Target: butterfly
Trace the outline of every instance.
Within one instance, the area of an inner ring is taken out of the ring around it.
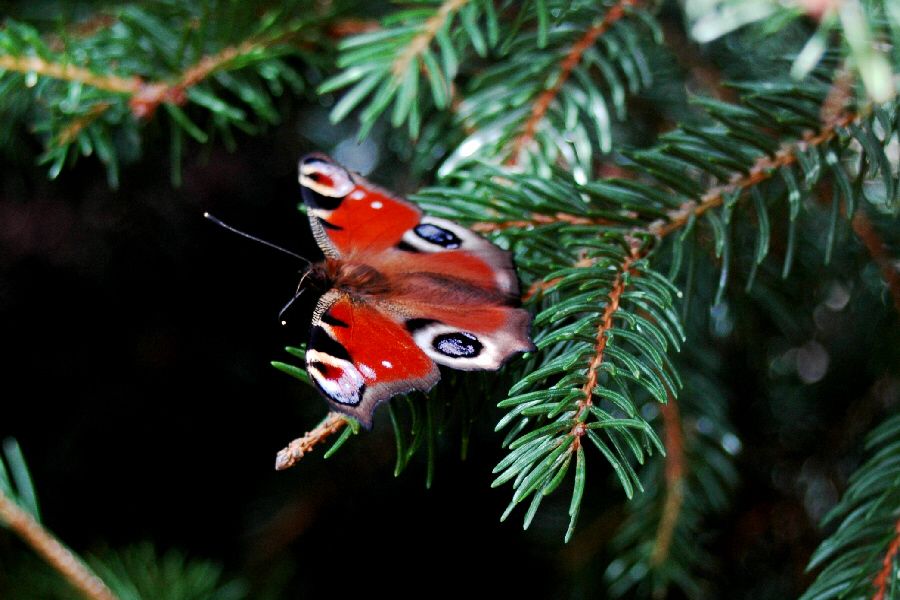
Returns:
[[[529,335],[530,314],[520,307],[519,286],[510,253],[452,221],[425,215],[417,206],[374,185],[321,153],[304,156],[299,162],[299,181],[312,232],[325,258],[305,271],[298,292],[306,281],[325,291],[314,309],[306,355],[307,374],[334,410],[348,415],[370,429],[376,407],[399,393],[430,390],[441,378],[437,364],[461,370],[496,370],[517,353],[535,350]]]

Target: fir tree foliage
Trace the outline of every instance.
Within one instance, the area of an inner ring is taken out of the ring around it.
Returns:
[[[159,2],[149,6],[127,5],[109,10],[73,27],[57,27],[48,32],[8,18],[0,29],[0,99],[6,127],[25,121],[40,138],[45,151],[39,160],[47,165],[52,179],[82,156],[95,156],[105,165],[110,186],[117,186],[121,163],[139,159],[148,123],[162,112],[168,133],[174,182],[180,177],[180,164],[186,137],[203,144],[217,137],[233,147],[236,130],[251,134],[280,121],[276,98],[286,94],[302,94],[309,84],[292,59],[301,58],[309,68],[322,63],[316,43],[320,32],[309,24],[325,25],[327,14],[311,20],[290,1],[259,16],[253,3],[217,2]]]
[[[2,458],[0,458],[0,493],[31,514],[36,520],[40,521],[40,512],[34,486],[29,471],[19,444],[14,438],[7,438],[2,443]],[[2,518],[0,524],[5,524]]]
[[[823,520],[823,526],[836,527],[834,533],[824,540],[810,559],[808,570],[819,574],[800,600],[821,600],[843,598],[897,598],[900,567],[900,511],[900,417],[894,415],[870,433],[866,442],[866,449],[869,457],[850,479],[850,485],[840,502]]]
[[[784,3],[767,0],[688,0],[685,9],[692,26],[692,33],[698,41],[709,42],[745,25],[756,24],[762,36],[784,27],[809,14],[818,19],[818,26],[797,54],[790,73],[799,80],[811,72],[828,52],[830,38],[837,37],[841,40],[850,65],[859,76],[870,98],[877,103],[885,102],[896,96],[900,87],[896,80],[894,68],[900,60],[900,9],[894,1],[847,1],[833,4],[811,0]]]

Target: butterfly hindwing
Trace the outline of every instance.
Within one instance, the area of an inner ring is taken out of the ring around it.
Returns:
[[[415,390],[428,391],[440,378],[439,370],[434,363],[418,346],[409,332],[400,324],[374,307],[337,290],[331,290],[320,299],[314,315],[306,357],[308,372],[333,409],[353,417],[367,428],[371,427],[374,409],[381,403],[398,394]]]

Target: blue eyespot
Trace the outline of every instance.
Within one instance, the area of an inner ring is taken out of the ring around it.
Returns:
[[[433,224],[423,223],[416,226],[413,231],[421,238],[433,244],[449,249],[455,249],[460,247],[462,242],[460,238],[450,231]]]

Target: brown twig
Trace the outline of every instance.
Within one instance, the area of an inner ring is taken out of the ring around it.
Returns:
[[[348,424],[344,416],[336,412],[330,412],[317,427],[300,438],[294,440],[277,454],[275,466],[276,470],[284,470],[296,464],[302,457],[316,446]]]
[[[713,208],[720,206],[727,195],[746,189],[772,178],[780,168],[796,163],[800,152],[830,142],[837,134],[837,130],[855,123],[862,117],[859,113],[847,113],[838,117],[832,122],[826,123],[819,132],[807,132],[799,142],[783,145],[776,153],[774,158],[763,156],[757,159],[747,175],[736,173],[727,184],[712,187],[702,196],[699,202],[691,201],[682,204],[679,208],[669,212],[667,219],[655,221],[648,226],[646,231],[661,238],[681,228],[693,217],[698,217]]]
[[[240,57],[251,54],[263,48],[269,44],[258,41],[248,40],[236,46],[230,46],[213,55],[204,56],[197,63],[185,70],[179,78],[173,82],[151,82],[143,84],[138,92],[132,95],[129,104],[133,114],[140,119],[152,116],[158,106],[163,103],[182,105],[187,101],[186,91],[196,85],[230,62]]]
[[[553,84],[539,95],[532,107],[531,114],[525,123],[521,134],[516,137],[512,143],[512,151],[507,161],[507,165],[515,165],[523,148],[533,140],[538,126],[543,119],[550,106],[575,68],[579,63],[585,51],[595,43],[597,38],[605,32],[626,14],[625,9],[637,4],[639,0],[620,0],[618,4],[612,6],[601,21],[593,26],[574,44],[561,63],[559,72]]]
[[[26,56],[0,55],[0,69],[22,73],[33,73],[39,76],[80,83],[105,91],[129,96],[129,107],[136,118],[150,118],[161,103],[183,105],[187,100],[187,90],[209,77],[213,73],[234,60],[258,51],[280,40],[285,36],[275,36],[265,40],[248,40],[235,46],[229,46],[215,54],[202,57],[198,62],[188,68],[172,82],[162,81],[146,81],[138,76],[122,77],[109,74],[102,74],[69,64],[49,62],[38,57]],[[96,106],[101,107],[83,122],[77,120],[73,123],[75,135],[83,127],[111,107],[110,103],[101,103]]]
[[[138,93],[143,83],[139,77],[121,77],[114,75],[96,73],[86,69],[69,64],[53,63],[34,56],[22,56],[0,55],[0,69],[21,73],[33,73],[39,76],[43,76],[66,81],[79,82],[101,90],[128,95]]]
[[[395,79],[399,81],[406,73],[412,61],[426,50],[441,28],[452,14],[466,4],[469,0],[445,0],[434,15],[425,21],[423,30],[415,36],[403,51],[398,56],[394,62],[391,69]]]
[[[107,586],[80,558],[40,524],[33,516],[0,490],[0,520],[42,557],[74,587],[90,600],[117,600],[117,597]]]
[[[586,434],[587,429],[581,417],[592,405],[594,389],[598,380],[598,370],[603,361],[608,340],[607,334],[613,325],[613,319],[620,305],[621,297],[626,287],[625,277],[630,274],[633,263],[641,258],[642,245],[635,239],[629,237],[630,250],[620,267],[611,287],[606,306],[597,329],[596,344],[594,353],[588,367],[588,377],[582,388],[582,397],[579,401],[573,419],[576,423],[572,431],[574,438],[573,447],[577,448],[580,443],[580,438]]]
[[[608,225],[613,223],[609,219],[582,217],[560,212],[558,212],[554,215],[548,215],[533,213],[526,219],[519,220],[501,221],[492,222],[488,221],[474,223],[468,227],[472,230],[481,233],[488,233],[513,228],[524,228],[558,223],[563,222],[574,225]]]
[[[894,529],[895,535],[891,541],[882,560],[882,567],[873,580],[873,585],[876,589],[871,600],[884,600],[891,577],[894,561],[900,549],[900,520],[898,520],[895,525]]]
[[[852,227],[856,235],[860,238],[880,270],[890,292],[896,309],[900,313],[900,275],[879,234],[866,214],[860,208],[854,216],[852,222]]]
[[[346,18],[348,19],[339,20],[332,23],[327,27],[326,32],[329,37],[333,39],[340,39],[354,35],[376,31],[380,29],[379,21],[364,19]]]
[[[665,477],[666,493],[660,522],[658,526],[650,561],[651,565],[658,566],[667,558],[684,498],[685,453],[683,432],[678,405],[673,395],[669,394],[668,401],[661,409],[665,431],[665,439],[664,443],[666,450]]]
[[[82,130],[96,120],[112,106],[107,102],[100,102],[93,106],[84,114],[74,119],[65,127],[61,131],[55,138],[54,145],[59,146],[65,145],[73,141]]]

